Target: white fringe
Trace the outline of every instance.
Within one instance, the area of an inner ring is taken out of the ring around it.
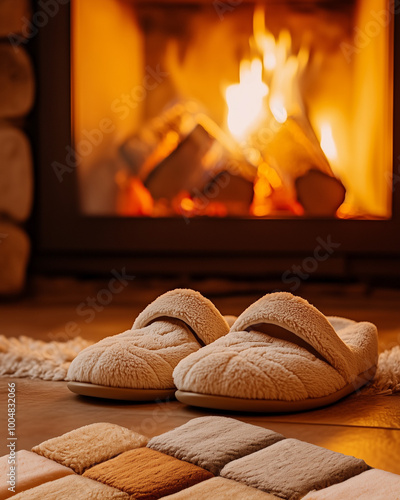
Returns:
[[[379,357],[377,371],[374,379],[370,386],[366,388],[365,392],[369,394],[388,395],[400,392],[400,346],[396,346],[391,349],[384,351]]]
[[[56,341],[46,342],[23,336],[16,338],[10,338],[0,335],[0,376],[10,376],[18,378],[37,378],[45,380],[65,380],[67,375],[68,369],[71,362],[82,349],[93,343],[77,337],[66,342],[60,342]]]
[[[16,338],[10,338],[0,335],[0,376],[10,376],[18,378],[37,378],[45,380],[66,380],[69,365],[79,352],[93,343],[78,337],[65,342],[52,341],[46,342],[23,336]],[[400,346],[396,346],[380,354],[377,371],[373,382],[363,390],[363,394],[389,395],[400,391]]]

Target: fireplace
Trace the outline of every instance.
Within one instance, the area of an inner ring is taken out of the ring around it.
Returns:
[[[398,53],[397,4],[383,0],[213,1],[71,0],[38,34],[39,109],[39,158],[38,267],[48,270],[102,272],[119,259],[137,272],[204,272],[236,274],[281,273],[296,260],[312,255],[321,242],[332,243],[332,255],[319,263],[318,270],[324,274],[347,276],[371,271],[380,274],[400,253],[400,213],[396,184],[400,152],[396,141],[397,119]]]

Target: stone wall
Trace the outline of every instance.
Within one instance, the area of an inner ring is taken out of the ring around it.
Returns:
[[[33,200],[33,160],[30,142],[24,130],[26,119],[34,103],[35,87],[35,78],[31,59],[26,50],[26,43],[19,43],[24,36],[29,36],[27,29],[32,13],[31,0],[0,0],[0,295],[13,295],[19,293],[24,287],[30,251],[30,242],[24,227],[31,213]]]

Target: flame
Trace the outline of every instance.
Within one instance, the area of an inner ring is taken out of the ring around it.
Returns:
[[[332,132],[332,128],[329,122],[325,121],[321,123],[320,132],[320,138],[321,136],[320,144],[321,148],[330,162],[335,163],[338,158],[338,154],[335,141]]]
[[[271,112],[278,123],[283,124],[287,119],[287,112],[284,103],[284,99],[283,95],[279,93],[276,93],[272,96],[271,96],[269,105]]]
[[[299,78],[308,64],[309,56],[309,49],[303,44],[295,56],[292,52],[292,41],[289,31],[282,29],[276,38],[265,26],[265,6],[259,5],[255,7],[253,19],[253,35],[248,42],[253,54],[252,60],[245,59],[240,62],[240,80],[238,84],[231,85],[226,88],[225,95],[228,109],[227,126],[233,137],[240,141],[247,140],[260,122],[272,116],[280,124],[284,124],[289,115],[303,114],[304,108],[299,89]]]
[[[253,20],[253,31],[255,44],[258,50],[263,56],[263,65],[265,71],[273,71],[275,68],[277,63],[276,52],[276,44],[274,36],[266,30],[265,21],[265,14],[264,7],[259,5],[255,8]]]
[[[229,111],[227,121],[228,127],[231,133],[236,139],[241,140],[245,138],[248,133],[254,126],[260,118],[263,110],[263,102],[269,91],[268,87],[262,80],[262,60],[255,58],[251,61],[244,59],[240,65],[240,83],[228,86],[225,95]]]

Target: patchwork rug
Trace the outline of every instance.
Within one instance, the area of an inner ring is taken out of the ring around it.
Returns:
[[[107,423],[95,423],[75,430],[37,445],[31,451],[20,450],[15,458],[16,476],[15,493],[9,490],[11,484],[0,483],[0,499],[49,500],[167,499],[214,500],[271,500],[275,499],[300,500],[400,500],[400,476],[370,467],[362,460],[294,439],[288,439],[276,432],[230,418],[209,416],[193,419],[180,427],[150,439],[124,427]],[[0,475],[5,478],[10,468],[9,456],[0,458]]]

